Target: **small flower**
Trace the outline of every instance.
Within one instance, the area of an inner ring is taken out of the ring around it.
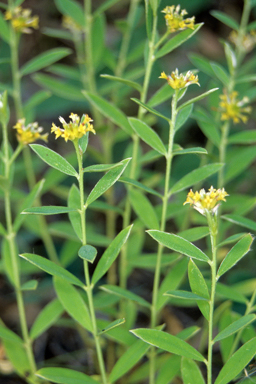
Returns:
[[[7,20],[11,20],[11,23],[14,29],[18,32],[25,33],[27,34],[32,33],[31,28],[38,29],[38,24],[39,20],[38,16],[31,16],[31,10],[29,9],[24,9],[21,7],[17,7],[12,10],[10,10],[6,11],[5,15],[5,19]]]
[[[166,23],[168,31],[171,33],[189,28],[193,30],[194,28],[195,17],[188,18],[184,19],[184,16],[187,15],[187,11],[184,9],[180,11],[180,5],[175,6],[173,4],[172,6],[168,6],[164,9],[161,11],[166,14],[165,15]]]
[[[241,101],[237,100],[238,92],[234,91],[229,95],[225,92],[223,95],[219,95],[221,100],[219,104],[221,113],[221,120],[227,120],[232,119],[235,124],[241,121],[239,120],[242,120],[245,124],[246,123],[248,119],[249,118],[243,114],[249,114],[252,110],[250,106],[244,107],[243,106],[249,102],[249,101],[248,97],[243,97]]]
[[[236,47],[239,46],[246,52],[250,52],[252,50],[256,43],[256,32],[255,30],[251,30],[250,33],[246,34],[242,38],[239,38],[238,32],[234,30],[230,33],[229,38],[229,39]]]
[[[72,17],[65,15],[63,16],[62,25],[63,27],[70,30],[72,32],[82,32],[83,30],[83,29]]]
[[[34,142],[40,139],[41,139],[47,142],[48,134],[48,133],[41,135],[41,133],[43,130],[43,128],[38,126],[38,122],[31,123],[26,126],[25,125],[25,118],[21,119],[19,119],[15,126],[13,128],[17,130],[17,140],[24,145],[26,145]]]
[[[180,75],[177,68],[176,70],[171,73],[171,75],[166,76],[165,72],[162,72],[160,77],[158,78],[166,79],[169,85],[174,89],[181,89],[187,87],[192,84],[196,84],[200,86],[198,82],[198,76],[194,75],[192,71],[188,71],[185,75],[181,74]]]
[[[56,136],[56,140],[59,137],[63,137],[67,143],[68,139],[69,140],[73,141],[80,138],[90,131],[91,132],[96,133],[94,129],[92,124],[89,123],[93,121],[87,114],[82,116],[81,121],[79,116],[73,113],[72,112],[69,116],[71,120],[68,124],[62,117],[59,117],[59,119],[62,124],[63,128],[61,128],[57,126],[53,123],[52,125],[51,132],[54,132]]]
[[[200,192],[196,191],[195,194],[191,189],[187,196],[187,198],[183,205],[188,204],[193,205],[194,208],[199,212],[204,215],[207,211],[212,213],[216,213],[219,205],[220,200],[221,201],[226,201],[225,198],[228,195],[224,189],[225,188],[219,189],[214,189],[211,185],[211,187],[207,193],[204,188],[199,191]]]

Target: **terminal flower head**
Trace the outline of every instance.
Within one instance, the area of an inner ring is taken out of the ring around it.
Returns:
[[[158,78],[166,79],[169,85],[174,89],[181,89],[187,87],[192,84],[196,84],[200,86],[197,75],[194,75],[192,71],[188,71],[185,75],[181,73],[180,75],[177,68],[176,70],[171,73],[171,75],[166,75],[165,72],[162,72],[160,77]]]
[[[238,46],[242,48],[245,52],[250,52],[254,47],[256,43],[256,32],[255,30],[251,30],[250,33],[248,33],[242,36],[242,38],[240,38],[237,31],[233,30],[230,34],[229,36],[229,40],[237,47]]]
[[[70,30],[72,32],[80,32],[80,34],[83,30],[83,28],[71,17],[67,15],[64,15],[62,22],[63,27]]]
[[[41,139],[47,142],[48,134],[48,133],[42,135],[41,133],[43,130],[43,128],[38,126],[38,123],[36,122],[31,123],[27,125],[25,125],[25,118],[21,118],[23,119],[19,119],[15,126],[13,128],[17,130],[17,139],[21,144],[26,145],[34,142]]]
[[[73,141],[80,138],[90,131],[91,132],[96,133],[91,123],[89,123],[93,121],[87,114],[83,115],[81,119],[77,114],[71,113],[69,117],[71,119],[68,124],[62,117],[59,117],[59,119],[62,124],[63,128],[61,128],[57,126],[53,123],[52,125],[51,132],[56,134],[56,139],[59,137],[63,137],[67,143],[68,139],[69,140]]]
[[[247,122],[248,118],[249,117],[244,114],[249,114],[252,110],[250,106],[243,107],[243,106],[249,102],[249,98],[244,96],[242,100],[237,100],[238,92],[234,91],[229,95],[225,92],[225,93],[219,96],[221,100],[219,104],[221,115],[221,120],[228,120],[232,119],[235,124],[241,121],[245,123]]]
[[[195,17],[188,18],[184,19],[184,16],[187,15],[187,11],[185,9],[181,10],[180,9],[180,5],[175,6],[173,4],[172,6],[168,6],[163,9],[162,12],[166,14],[165,15],[166,23],[168,31],[171,33],[189,28],[193,30],[194,28]]]
[[[39,20],[38,16],[31,16],[31,10],[29,9],[23,9],[23,8],[19,6],[11,10],[7,10],[5,14],[5,18],[6,20],[10,20],[13,28],[18,32],[24,33],[28,34],[32,32],[31,28],[38,29],[38,24]]]
[[[202,214],[205,215],[206,212],[216,213],[219,205],[220,200],[221,201],[226,201],[225,198],[228,195],[224,188],[220,189],[215,189],[211,186],[207,193],[204,188],[199,191],[200,192],[196,191],[195,194],[191,189],[187,196],[187,198],[183,205],[188,204],[189,204],[198,211]]]

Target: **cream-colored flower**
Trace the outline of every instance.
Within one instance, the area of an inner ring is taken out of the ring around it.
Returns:
[[[193,74],[192,71],[188,71],[185,75],[181,73],[180,75],[177,68],[176,70],[171,73],[171,75],[166,75],[165,72],[162,72],[160,77],[158,78],[166,79],[169,85],[174,89],[181,89],[187,87],[192,84],[196,84],[200,86],[199,82],[198,81],[198,76]]]
[[[63,17],[62,24],[64,28],[68,29],[72,32],[80,32],[80,34],[83,30],[83,29],[72,17],[65,15]]]
[[[53,123],[52,125],[51,132],[56,134],[56,139],[59,137],[63,137],[67,143],[68,139],[69,140],[73,141],[80,138],[90,131],[91,132],[96,133],[94,129],[92,124],[89,123],[93,121],[88,115],[83,115],[80,121],[80,118],[77,114],[71,113],[69,117],[71,119],[69,123],[68,123],[61,117],[59,117],[59,119],[62,124],[63,128],[61,128],[57,126]]]
[[[29,9],[23,9],[21,6],[17,7],[12,10],[7,10],[5,14],[5,18],[6,20],[10,20],[13,28],[18,32],[24,33],[28,34],[32,32],[31,28],[38,29],[39,25],[38,26],[39,20],[38,16],[31,16],[31,10]]]
[[[207,211],[212,213],[216,213],[219,205],[220,200],[221,201],[226,201],[225,198],[228,195],[224,188],[220,189],[215,189],[211,186],[207,193],[204,188],[199,191],[200,192],[196,191],[195,194],[191,189],[187,196],[187,200],[182,205],[189,204],[192,206],[202,214],[205,214],[206,212]]]
[[[168,31],[171,33],[181,30],[187,29],[188,28],[193,30],[194,28],[195,17],[188,18],[184,19],[184,16],[187,15],[187,11],[184,9],[180,11],[180,5],[175,6],[173,4],[172,6],[168,6],[164,9],[161,11],[166,14],[165,15],[166,23]]]
[[[249,52],[253,49],[256,44],[256,32],[255,30],[251,30],[250,33],[245,34],[242,38],[240,38],[237,31],[233,30],[230,34],[229,36],[229,40],[236,46],[242,47],[245,52]]]
[[[47,142],[48,134],[48,133],[41,135],[41,133],[43,130],[43,128],[38,126],[38,123],[36,122],[31,123],[26,126],[25,123],[25,118],[21,119],[19,119],[15,126],[13,128],[17,130],[17,140],[24,145],[26,145],[34,142],[41,139]]]
[[[232,119],[235,124],[240,122],[241,120],[245,123],[247,122],[248,118],[249,117],[244,114],[249,114],[252,110],[250,106],[244,107],[244,105],[248,103],[249,99],[245,97],[244,96],[242,100],[237,100],[238,92],[234,91],[229,95],[225,92],[223,95],[219,95],[221,100],[219,104],[221,115],[221,120],[228,120]]]

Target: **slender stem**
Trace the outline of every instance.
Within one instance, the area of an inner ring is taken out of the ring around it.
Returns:
[[[212,384],[212,359],[213,343],[213,322],[214,306],[216,286],[217,261],[217,235],[218,231],[217,222],[217,216],[210,213],[208,213],[207,218],[210,231],[211,244],[212,252],[212,260],[210,265],[211,267],[211,294],[209,304],[209,320],[208,325],[209,323],[208,334],[208,351],[207,372],[207,384]]]
[[[243,48],[243,41],[244,37],[246,34],[246,28],[248,24],[250,12],[251,10],[251,0],[244,0],[244,4],[243,11],[240,24],[240,27],[238,31],[238,41],[236,49],[236,53],[238,64],[239,65],[240,65],[245,55],[245,52]]]
[[[100,370],[103,384],[107,384],[107,380],[105,368],[104,361],[99,338],[97,327],[95,311],[93,299],[93,286],[90,281],[88,262],[84,259],[84,268],[86,287],[86,291],[88,299],[89,308],[92,324],[93,329],[93,333],[96,349],[98,360]],[[84,198],[84,187],[83,174],[84,176],[82,159],[83,155],[82,150],[81,152],[79,148],[78,141],[79,140],[73,141],[78,161],[79,175],[78,180],[79,184],[80,198],[80,211],[82,234],[82,244],[86,246],[86,220],[85,216],[86,214],[86,210]]]
[[[219,162],[225,164],[226,160],[226,156],[227,140],[230,126],[230,122],[228,120],[221,128],[221,139],[219,151]],[[218,188],[223,188],[225,183],[225,178],[224,173],[225,171],[225,167],[223,166],[220,170],[218,174]]]

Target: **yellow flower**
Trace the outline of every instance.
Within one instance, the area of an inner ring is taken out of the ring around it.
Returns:
[[[10,10],[6,11],[5,15],[5,19],[7,20],[11,20],[12,27],[18,32],[24,33],[28,34],[32,32],[30,28],[38,29],[38,24],[39,20],[38,16],[31,16],[31,10],[29,9],[24,9],[21,7],[17,7],[12,10]]]
[[[79,116],[71,112],[70,116],[69,116],[71,120],[68,124],[62,117],[59,117],[59,119],[62,124],[63,128],[56,126],[53,122],[51,130],[52,134],[54,132],[56,136],[56,140],[59,137],[63,137],[67,143],[68,139],[69,140],[73,141],[80,138],[90,131],[91,132],[96,133],[94,129],[92,124],[89,123],[93,121],[88,115],[83,115],[81,119],[81,121]]]
[[[38,122],[31,123],[26,126],[25,125],[25,118],[21,119],[19,119],[15,126],[13,128],[17,130],[17,140],[24,145],[26,145],[34,142],[40,139],[41,139],[47,142],[48,134],[48,133],[41,135],[41,133],[43,130],[43,128],[38,126]]]
[[[219,104],[221,113],[221,120],[227,120],[232,119],[235,124],[241,121],[239,120],[242,120],[245,124],[246,123],[248,119],[249,118],[243,114],[249,114],[252,110],[250,106],[244,107],[243,106],[249,102],[249,101],[248,97],[243,97],[241,101],[237,100],[238,92],[234,91],[229,95],[225,92],[223,95],[219,95],[221,100]]]
[[[242,40],[239,36],[237,31],[233,30],[230,34],[229,36],[229,40],[236,46],[238,46],[242,47],[244,51],[248,52],[252,50],[256,43],[256,31],[254,30],[250,31],[250,33],[246,34],[242,37]]]
[[[198,76],[194,75],[191,71],[188,71],[185,75],[181,74],[180,75],[177,68],[176,70],[171,73],[171,75],[166,76],[165,72],[162,72],[160,77],[158,78],[166,79],[169,85],[174,89],[181,89],[187,87],[192,84],[196,84],[200,86],[198,82]]]
[[[165,15],[166,22],[167,28],[170,33],[175,32],[179,30],[183,30],[189,28],[193,30],[194,28],[195,17],[183,19],[186,14],[187,16],[187,12],[184,8],[180,13],[180,5],[175,6],[173,4],[172,6],[168,6],[164,9],[161,11],[166,14]]]
[[[68,29],[72,32],[82,32],[83,28],[71,17],[66,15],[63,16],[62,24],[64,28]]]
[[[226,201],[225,198],[228,195],[224,188],[220,189],[215,189],[211,186],[207,193],[204,188],[199,191],[200,192],[196,191],[195,194],[191,189],[187,196],[187,200],[182,205],[189,204],[192,206],[202,214],[205,214],[206,210],[216,214],[219,204],[220,201]]]

